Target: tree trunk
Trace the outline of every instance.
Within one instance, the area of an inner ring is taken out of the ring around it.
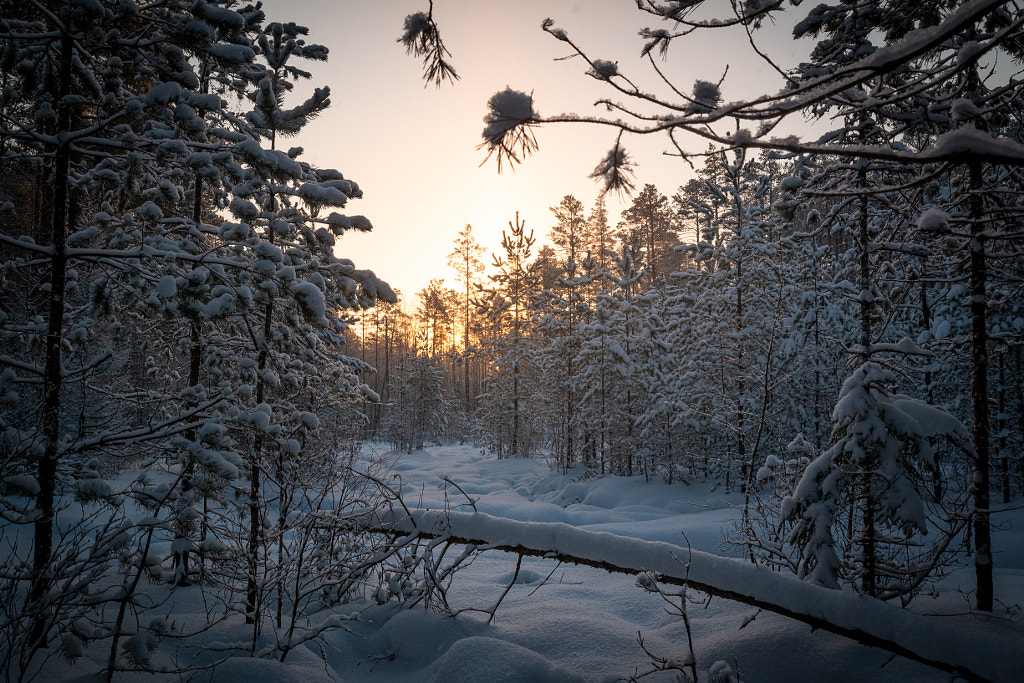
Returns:
[[[464,403],[464,412],[468,415],[471,411],[471,402],[469,356],[470,334],[470,275],[468,265],[465,273],[466,279],[464,329],[463,370],[464,392],[465,396]]]
[[[259,548],[262,536],[262,522],[260,518],[260,504],[261,484],[260,469],[264,440],[263,433],[256,433],[253,448],[249,463],[250,474],[249,531],[247,552],[249,565],[246,596],[246,624],[253,624],[253,647],[260,631],[258,603],[258,586]],[[257,373],[256,402],[257,406],[266,403],[266,387],[265,372],[269,359],[270,340],[273,326],[274,303],[272,298],[268,292],[268,300],[264,309],[263,338],[257,355]],[[269,244],[274,244],[274,228],[268,225],[267,234]],[[276,200],[271,192],[269,203],[271,211],[276,210]],[[272,131],[271,140],[271,149],[275,148],[276,139]]]
[[[512,390],[513,408],[513,420],[511,440],[511,449],[510,453],[511,457],[518,457],[519,453],[519,370],[518,357],[513,361],[513,386]]]
[[[984,211],[982,195],[982,170],[980,162],[972,162],[969,166],[971,191],[970,200],[971,231],[970,250],[971,333],[973,432],[975,456],[973,489],[974,511],[973,525],[975,549],[974,559],[977,585],[976,608],[981,611],[993,611],[993,575],[990,518],[989,448],[990,428],[988,408],[988,355],[986,281],[987,273],[983,217]]]
[[[1000,353],[999,358],[999,364],[998,368],[999,376],[998,412],[999,418],[999,454],[1001,469],[1002,503],[1009,504],[1011,497],[1011,487],[1008,444],[1006,424],[1008,420],[1006,397],[1005,353]]]
[[[258,598],[258,582],[259,550],[261,538],[260,499],[261,488],[260,465],[264,441],[264,436],[260,433],[256,433],[253,448],[249,461],[250,479],[249,504],[249,530],[247,550],[248,571],[246,597],[246,624],[256,624],[254,630],[254,640],[259,631]],[[272,326],[273,304],[270,300],[264,310],[263,343],[257,358],[257,376],[256,399],[257,405],[264,404],[266,397],[265,381],[263,375],[267,365],[269,352],[268,348]]]
[[[201,322],[194,320],[190,324],[190,353],[188,387],[193,388],[199,384],[202,356]],[[176,585],[187,586],[191,584],[188,578],[190,553],[186,548],[174,554],[176,573]],[[201,177],[196,173],[194,185],[194,196],[192,218],[193,223],[198,226],[201,221],[203,182]],[[182,486],[182,495],[187,494],[192,488],[192,480],[195,465],[193,457],[189,456],[185,464]],[[179,520],[177,539],[184,540],[188,538],[186,525],[183,520]],[[190,429],[185,434],[186,439],[193,442],[196,437],[196,429]],[[205,527],[206,521],[205,516],[201,522]]]
[[[65,310],[66,271],[67,261],[66,252],[70,159],[70,143],[59,135],[71,129],[71,107],[70,100],[74,37],[65,32],[61,37],[61,58],[59,80],[58,139],[53,172],[53,195],[51,221],[51,243],[53,247],[44,366],[42,423],[44,440],[44,451],[37,464],[38,493],[36,497],[37,518],[34,522],[33,578],[29,599],[37,613],[30,638],[30,643],[46,646],[47,622],[44,599],[50,581],[53,540],[54,503],[61,413],[63,317]]]
[[[861,579],[861,589],[866,594],[872,596],[876,595],[877,549],[877,536],[875,522],[875,502],[872,487],[872,476],[870,471],[865,473],[863,480],[864,497],[862,517],[863,527],[862,534],[863,556],[863,573]]]
[[[872,329],[873,295],[871,291],[871,274],[869,216],[869,200],[867,194],[861,194],[859,204],[858,244],[859,252],[859,299],[861,362],[867,362],[871,356],[869,349],[872,337]],[[870,466],[865,468],[863,479],[862,523],[863,527],[861,538],[863,565],[861,581],[863,593],[874,596],[876,592],[877,538],[875,526],[876,503],[873,492],[872,479],[874,475],[875,458],[868,453]],[[867,171],[863,166],[859,172],[859,180],[861,187],[867,187]]]

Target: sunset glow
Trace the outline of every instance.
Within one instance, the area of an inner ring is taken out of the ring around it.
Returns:
[[[1015,681],[1024,669],[1024,100],[1023,0],[342,0],[3,0],[0,32],[0,681],[182,681],[423,683],[645,681]]]
[[[568,54],[565,46],[541,30],[541,22],[549,16],[580,42],[618,65],[638,82],[654,89],[664,88],[640,54],[643,42],[636,34],[652,20],[636,11],[635,3],[612,0],[585,3],[526,0],[498,3],[457,0],[436,2],[434,12],[460,78],[453,84],[423,86],[421,65],[397,41],[405,15],[427,8],[420,0],[396,2],[286,2],[271,0],[264,5],[271,20],[279,13],[310,28],[309,42],[325,44],[331,51],[327,65],[313,65],[309,87],[329,85],[334,105],[289,144],[304,146],[306,158],[321,166],[335,168],[360,184],[365,198],[350,204],[349,212],[365,214],[375,226],[372,234],[346,234],[337,251],[411,297],[433,278],[453,278],[445,262],[456,234],[468,222],[481,244],[493,252],[500,246],[501,234],[517,211],[541,242],[554,222],[549,208],[571,193],[590,210],[600,189],[588,176],[616,138],[613,130],[594,126],[552,126],[538,130],[539,153],[500,175],[494,160],[481,166],[486,153],[477,149],[488,97],[507,86],[533,94],[536,109],[544,115],[565,112],[604,114],[592,104],[615,93],[586,74],[579,60],[559,60]],[[781,78],[764,64],[751,58],[743,31],[725,30],[713,37],[698,36],[686,45],[703,45],[699,53],[674,55],[663,67],[686,90],[698,78],[718,80],[731,64],[723,89],[728,98],[782,87]],[[669,197],[693,175],[690,165],[671,155],[663,137],[632,137],[623,141],[635,162],[638,187],[650,182]],[[777,58],[796,59],[799,45],[782,28],[758,32],[760,40],[768,40]],[[630,198],[607,196],[610,223],[613,229]],[[693,139],[690,151],[703,151],[707,144]]]

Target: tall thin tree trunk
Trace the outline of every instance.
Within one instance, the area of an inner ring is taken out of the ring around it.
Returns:
[[[736,305],[734,323],[736,335],[736,379],[735,410],[737,449],[737,456],[740,466],[740,491],[746,494],[748,487],[748,465],[746,457],[746,444],[744,436],[745,426],[745,418],[743,410],[743,398],[745,391],[743,333],[744,302],[743,297],[743,203],[741,198],[740,181],[741,165],[731,174],[734,196],[734,208],[736,215],[735,238],[738,251],[736,262]]]
[[[988,407],[988,349],[986,284],[987,272],[983,216],[984,208],[982,194],[982,168],[980,162],[972,162],[969,166],[971,193],[969,203],[971,220],[970,261],[970,278],[972,335],[971,339],[973,430],[975,455],[973,488],[974,508],[973,526],[975,549],[974,559],[977,585],[976,608],[981,611],[992,611],[994,597],[990,518],[990,488],[989,473],[990,425]]]
[[[468,263],[465,273],[466,280],[464,326],[463,372],[464,390],[464,410],[467,415],[471,412],[471,405],[470,398],[471,394],[470,385],[469,351],[470,339],[470,277]]]
[[[860,210],[858,230],[859,254],[859,301],[861,360],[866,363],[871,357],[869,350],[872,337],[872,326],[873,296],[871,292],[871,263],[870,259],[869,202],[867,194],[862,194],[859,199]],[[873,487],[874,468],[869,465],[865,469],[862,478],[862,519],[863,527],[861,537],[863,560],[862,589],[867,595],[876,595],[877,539],[875,523],[876,505]],[[859,184],[864,188],[867,184],[867,170],[862,167],[859,172]],[[868,463],[874,463],[873,454],[868,454]]]
[[[998,412],[999,418],[999,441],[1001,470],[1002,500],[1003,504],[1009,503],[1011,498],[1011,479],[1009,463],[1008,439],[1006,435],[1008,431],[1004,425],[1008,421],[1006,395],[1005,353],[1000,353],[999,358],[999,364],[998,368],[999,376]]]
[[[575,405],[574,400],[574,394],[572,390],[573,374],[573,348],[571,340],[575,338],[575,324],[573,312],[574,303],[573,298],[575,286],[569,287],[568,306],[568,333],[566,341],[567,347],[567,363],[566,388],[567,396],[566,441],[565,472],[573,464],[574,446],[573,434],[574,412]]]
[[[1017,406],[1016,415],[1018,427],[1018,434],[1024,435],[1024,381],[1022,381],[1022,373],[1021,346],[1013,346]],[[1024,490],[1024,457],[1018,452],[1016,460],[1016,466],[1019,490]]]
[[[927,283],[922,279],[920,286],[921,326],[923,331],[931,330],[932,320],[930,305],[928,298],[928,290]],[[933,494],[937,502],[944,496],[944,488],[940,465],[937,452],[933,477]],[[932,374],[930,368],[924,372],[925,400],[929,403],[934,402]],[[922,271],[925,263],[923,260],[922,265]]]
[[[743,398],[745,391],[744,364],[742,325],[743,312],[742,259],[737,259],[736,307],[736,315],[735,322],[737,350],[737,384],[735,400],[735,405],[737,448],[737,458],[740,464],[741,492],[746,492],[748,484],[748,465],[746,457],[746,443],[744,435],[745,425],[745,418],[743,408]]]
[[[51,242],[53,249],[44,365],[42,422],[44,442],[43,453],[37,464],[37,478],[39,489],[36,499],[37,516],[34,522],[33,578],[29,596],[30,603],[37,612],[30,637],[32,645],[46,646],[47,638],[47,618],[44,601],[45,595],[51,581],[51,564],[53,545],[54,500],[60,431],[62,381],[63,377],[61,342],[63,338],[63,318],[65,310],[66,275],[67,260],[66,251],[71,143],[58,133],[53,172],[53,195],[51,221]],[[70,99],[74,37],[65,31],[61,37],[61,55],[58,90],[58,132],[62,133],[71,130],[71,106]]]
[[[258,596],[258,570],[262,523],[260,513],[260,503],[261,485],[260,466],[264,443],[263,433],[256,433],[253,448],[249,461],[250,479],[249,504],[249,530],[247,550],[248,572],[246,598],[246,623],[256,625],[253,631],[254,643],[259,631]],[[257,374],[256,401],[257,405],[263,404],[266,399],[264,372],[267,366],[269,353],[269,342],[272,329],[273,309],[273,301],[268,301],[264,311],[263,342],[257,357]]]
[[[519,413],[519,368],[518,357],[513,361],[513,420],[511,440],[511,457],[518,457],[519,453],[519,422],[520,418]]]
[[[815,448],[819,453],[822,448],[822,438],[824,430],[822,428],[822,403],[821,342],[819,291],[820,273],[819,274],[820,261],[815,256],[814,265],[814,330],[815,366],[814,375],[815,379],[814,390],[814,422]]]
[[[246,596],[246,624],[253,624],[253,647],[260,631],[258,601],[258,582],[259,552],[262,536],[262,524],[260,512],[261,481],[260,469],[265,438],[262,433],[256,432],[249,464],[250,473],[249,532],[247,552],[249,567]],[[266,400],[266,387],[265,372],[269,359],[269,350],[273,325],[274,305],[273,299],[268,292],[268,299],[264,309],[263,336],[257,356],[257,372],[256,405],[264,404]],[[267,229],[268,243],[274,244],[274,230],[272,226]],[[271,211],[275,210],[276,204],[272,191],[269,202]],[[276,137],[272,131],[270,148],[275,149]]]
[[[191,389],[199,384],[202,357],[201,324],[198,320],[193,320],[190,324],[190,353],[188,385]],[[188,578],[190,553],[187,549],[183,549],[174,555],[176,570],[176,584],[180,586],[191,585]],[[193,223],[197,226],[201,221],[203,182],[201,177],[196,173],[194,185],[194,196],[192,216]],[[182,486],[182,492],[183,496],[192,490],[192,481],[195,465],[194,459],[190,454],[185,464]],[[187,530],[183,522],[179,522],[178,539],[187,540]],[[196,429],[188,429],[185,434],[186,439],[193,442],[196,437]],[[200,521],[205,531],[206,521],[205,517]]]
[[[875,521],[876,511],[875,498],[872,489],[872,477],[866,472],[863,483],[863,513],[862,518],[863,528],[862,532],[864,549],[863,560],[862,589],[865,594],[872,596],[876,594],[877,557],[876,552],[876,530]]]

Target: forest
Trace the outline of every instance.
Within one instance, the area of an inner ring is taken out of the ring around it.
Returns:
[[[605,126],[616,141],[594,170],[595,197],[566,196],[544,216],[509,216],[499,251],[488,253],[465,224],[428,287],[407,297],[344,255],[344,233],[371,230],[370,218],[346,212],[362,190],[338,170],[315,166],[286,141],[332,104],[329,87],[295,98],[309,64],[328,60],[328,46],[307,42],[308,28],[269,20],[261,5],[225,0],[3,2],[0,24],[0,631],[2,680],[48,680],[57,661],[94,661],[93,681],[158,670],[170,676],[206,675],[237,654],[282,663],[358,618],[359,605],[420,605],[448,614],[454,576],[497,540],[454,541],[439,531],[407,530],[417,495],[390,469],[401,455],[459,443],[497,460],[532,459],[575,482],[631,478],[727,494],[737,517],[726,540],[740,562],[808,584],[910,609],[950,573],[968,568],[970,612],[1019,624],[1019,614],[996,589],[992,536],[1010,528],[993,511],[1015,509],[1024,493],[1024,251],[1024,130],[1021,126],[1024,10],[1006,0],[843,2],[807,7],[781,0],[749,0],[712,19],[700,13],[703,2],[637,2],[659,25],[642,34],[642,52],[665,88],[643,90],[614,63],[592,56],[549,19],[542,25],[609,88],[608,117],[537,114],[532,96],[506,87],[487,102],[482,148],[499,166],[529,163],[538,127]],[[780,92],[727,103],[715,81],[675,84],[660,69],[690,33],[730,23],[751,34],[785,8],[800,15],[793,34],[818,41]],[[431,10],[408,16],[400,40],[438,87],[458,77]],[[632,136],[663,136],[691,178],[675,188],[657,188],[625,149]],[[800,115],[829,129],[812,141],[773,135],[780,123]],[[176,593],[199,587],[211,605],[203,618],[175,616]],[[655,672],[700,679],[695,663],[669,665],[651,655]],[[609,191],[631,197],[619,218],[605,208]],[[454,471],[442,478],[446,497],[465,496]],[[989,677],[955,665],[945,670],[969,680]]]

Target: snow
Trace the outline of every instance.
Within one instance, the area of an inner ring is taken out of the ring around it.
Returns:
[[[174,297],[177,293],[177,284],[174,276],[170,275],[164,275],[158,282],[156,288],[156,293],[159,298],[169,298]]]
[[[161,105],[166,104],[180,96],[182,91],[180,84],[173,82],[162,82],[154,85],[148,92],[146,98],[148,103],[152,105]]]
[[[551,663],[542,656],[524,647],[498,639],[483,637],[468,637],[455,642],[434,665],[433,675],[428,679],[432,683],[445,683],[449,681],[530,681],[538,683],[570,683],[587,680],[581,676]]]
[[[243,63],[251,60],[255,57],[255,53],[250,47],[237,45],[217,43],[204,46],[204,50],[211,55],[221,60],[229,62]]]
[[[718,84],[702,80],[697,80],[693,86],[692,99],[693,104],[689,109],[695,112],[707,112],[712,110],[717,107],[721,100],[721,93]]]
[[[7,486],[20,492],[33,496],[37,495],[40,489],[39,485],[34,476],[22,474],[10,475],[2,480]]]
[[[290,287],[295,296],[310,312],[316,319],[323,319],[326,313],[326,303],[324,299],[323,292],[314,284],[310,282],[293,282]]]
[[[312,205],[319,206],[343,206],[347,203],[348,197],[342,188],[336,187],[337,183],[315,183],[307,182],[299,186],[297,193],[303,200]]]
[[[592,69],[587,73],[591,76],[600,80],[608,80],[615,76],[619,73],[617,62],[607,61],[609,60],[594,59]]]
[[[277,171],[293,177],[301,177],[302,169],[300,165],[281,151],[264,149],[257,140],[245,140],[237,145],[236,149],[240,155],[251,163],[261,165],[273,171]]]
[[[1007,679],[1024,664],[1024,652],[1015,657],[993,657],[1000,649],[992,634],[956,633],[918,616],[904,613],[896,607],[866,597],[834,590],[827,590],[739,559],[727,558],[669,543],[645,541],[606,533],[585,530],[565,524],[518,523],[484,514],[441,510],[420,512],[414,516],[415,524],[401,523],[397,527],[408,532],[424,529],[461,538],[484,540],[494,545],[556,552],[574,558],[608,563],[637,572],[653,571],[662,576],[686,580],[696,587],[707,586],[727,594],[750,597],[752,604],[767,602],[779,606],[791,614],[826,620],[845,629],[874,636],[937,661],[947,661],[983,673],[992,680]],[[1013,647],[1008,638],[1001,645]]]
[[[204,19],[222,27],[236,30],[240,30],[244,27],[245,19],[238,13],[228,9],[209,4],[208,2],[203,1],[198,3],[195,10],[196,14]]]
[[[485,127],[483,133],[484,140],[493,145],[502,140],[507,132],[524,123],[536,119],[538,115],[533,108],[533,99],[531,95],[508,88],[494,94],[488,101],[489,113],[484,117]]]
[[[974,155],[1013,159],[1019,161],[1024,159],[1024,146],[1017,142],[1006,138],[997,138],[970,125],[966,125],[938,136],[933,146],[921,153],[922,158],[945,158]]]
[[[973,568],[959,568],[939,585],[936,595],[920,597],[914,609],[943,617],[916,616],[852,593],[824,590],[782,574],[760,571],[742,560],[741,553],[722,545],[723,535],[738,518],[742,497],[709,485],[645,481],[642,476],[591,478],[579,467],[565,475],[551,472],[543,459],[497,459],[470,445],[433,447],[408,454],[382,453],[392,475],[400,478],[405,501],[421,519],[452,525],[453,530],[500,533],[506,541],[551,544],[564,552],[592,554],[619,563],[668,574],[685,569],[675,558],[690,560],[691,577],[782,601],[847,624],[868,623],[887,637],[939,654],[972,652],[992,680],[1014,680],[1024,662],[1021,626],[1006,613],[989,620],[964,614],[963,592],[973,586]],[[635,640],[639,631],[652,653],[682,662],[689,656],[685,626],[661,596],[636,586],[637,575],[612,574],[597,568],[558,563],[550,558],[524,557],[516,580],[489,624],[487,614],[467,610],[454,618],[419,607],[407,610],[394,601],[379,605],[366,598],[311,617],[317,623],[340,618],[345,627],[326,631],[322,640],[295,647],[284,662],[250,658],[244,651],[248,632],[237,615],[201,635],[203,645],[223,647],[198,663],[224,661],[202,675],[214,681],[348,681],[401,683],[427,681],[613,681],[646,671],[651,663]],[[709,599],[690,589],[689,595],[702,602],[688,606],[699,678],[707,681],[727,663],[739,680],[774,681],[811,680],[946,681],[947,674],[787,618],[722,598]],[[448,593],[452,609],[490,609],[512,580],[517,556],[490,549],[456,573]],[[1007,605],[1024,601],[1024,512],[995,512],[996,594]],[[182,589],[154,583],[146,590],[174,600],[177,624],[189,623],[208,608],[200,585]],[[75,665],[51,659],[52,680],[73,680],[102,666],[103,644],[91,643]],[[155,667],[167,664],[162,647],[151,653],[145,639],[131,641],[132,655],[151,658]],[[128,672],[117,675],[123,681],[170,681],[168,676]],[[167,556],[169,539],[153,553]],[[451,482],[475,501],[475,511]],[[270,415],[262,405],[250,418]],[[380,457],[366,449],[363,458]],[[672,680],[665,674],[647,680]]]

